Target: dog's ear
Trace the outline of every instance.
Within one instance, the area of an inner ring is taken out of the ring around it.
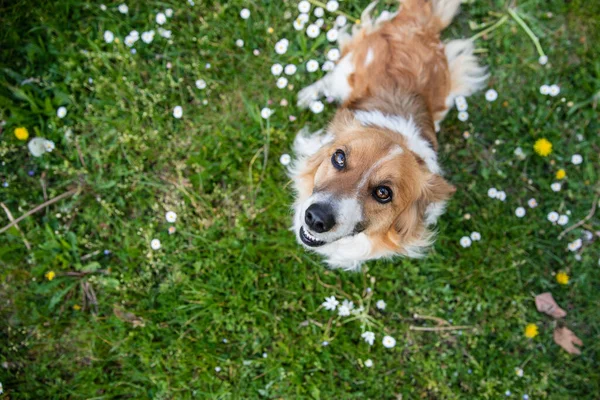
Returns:
[[[425,208],[431,204],[449,200],[456,190],[457,189],[438,174],[431,174],[426,181],[425,185],[423,186],[419,200],[420,206]]]

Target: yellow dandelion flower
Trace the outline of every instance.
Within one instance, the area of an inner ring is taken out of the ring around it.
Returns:
[[[73,305],[73,309],[76,311],[77,311],[81,310],[81,306],[77,305],[79,304],[74,304],[76,305]]]
[[[14,130],[14,134],[17,139],[23,141],[28,139],[29,135],[28,130],[24,127],[19,127]]]
[[[569,277],[567,273],[563,272],[560,272],[556,274],[556,280],[559,284],[563,285],[567,285],[569,281]]]
[[[55,277],[56,275],[54,271],[50,271],[46,273],[45,276],[49,281],[52,281]]]
[[[539,155],[543,157],[545,157],[549,155],[552,151],[552,143],[546,139],[545,138],[541,138],[536,141],[534,145],[534,151]]]
[[[566,177],[566,171],[563,169],[559,169],[556,173],[556,179],[562,180],[563,179]]]
[[[274,32],[274,28],[270,27],[268,27],[267,31],[270,35],[271,34]]]
[[[528,324],[525,329],[525,336],[530,339],[536,337],[538,334],[538,327],[534,324]]]

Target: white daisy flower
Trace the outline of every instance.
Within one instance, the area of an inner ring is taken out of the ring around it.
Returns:
[[[522,399],[525,400],[529,400],[529,395],[527,394],[523,394],[523,395]]]
[[[244,41],[241,39],[237,39],[235,43],[237,47],[241,47],[240,48],[244,46]]]
[[[575,165],[580,165],[583,161],[583,157],[579,154],[574,154],[571,159],[571,162]]]
[[[548,57],[545,55],[539,57],[538,61],[540,65],[546,65],[548,61]]]
[[[195,85],[198,89],[202,90],[206,88],[207,87],[207,83],[202,79],[198,79],[197,81],[196,79]]]
[[[384,300],[378,300],[376,303],[376,307],[381,310],[385,310],[387,304],[386,303]]]
[[[281,78],[278,78],[276,84],[278,88],[283,89],[287,86],[288,82],[287,78],[283,77],[279,77]]]
[[[460,240],[459,242],[462,247],[465,248],[470,247],[472,243],[472,240],[467,236],[463,236]]]
[[[498,94],[496,90],[492,89],[490,89],[485,93],[485,97],[488,102],[492,102],[496,100],[498,98]]]
[[[332,297],[325,298],[325,302],[322,303],[322,305],[326,310],[333,311],[336,309],[339,304],[339,302],[334,296],[330,296]]]
[[[340,56],[340,52],[339,49],[335,48],[328,50],[327,57],[328,59],[335,62],[335,61],[339,60]]]
[[[337,40],[338,36],[338,30],[334,28],[332,29],[331,29],[327,32],[326,37],[329,42],[334,42]]]
[[[173,15],[173,10],[171,8],[167,8],[165,11],[165,13],[166,17],[171,18]]]
[[[320,33],[320,29],[317,25],[313,24],[309,25],[306,31],[306,34],[311,38],[316,38]]]
[[[389,336],[384,336],[382,343],[386,348],[391,348],[395,347],[396,343],[396,341],[393,337]]]
[[[304,28],[304,23],[298,19],[296,19],[293,24],[294,29],[297,31],[303,30]]]
[[[240,12],[240,17],[245,20],[249,18],[251,14],[250,10],[246,8],[243,8]]]
[[[327,71],[331,71],[335,68],[335,64],[331,61],[326,61],[322,66],[322,71],[329,72]]]
[[[173,110],[173,116],[177,119],[178,119],[182,118],[183,112],[183,110],[181,106],[175,106]]]
[[[124,42],[128,47],[132,47],[139,38],[139,36],[135,36],[130,33],[129,35],[125,37]]]
[[[118,11],[123,14],[127,14],[128,12],[128,6],[126,4],[122,4],[118,6]]]
[[[157,24],[162,25],[166,22],[167,19],[165,14],[161,12],[157,13],[157,14],[155,19]]]
[[[314,15],[318,18],[320,18],[324,16],[324,9],[320,7],[318,7],[314,9]]]
[[[286,166],[290,164],[291,160],[291,156],[288,154],[282,154],[279,160],[282,165]]]
[[[338,315],[342,317],[349,316],[350,314],[350,308],[344,305],[340,305],[338,308]]]
[[[549,213],[547,217],[548,221],[552,222],[553,223],[557,222],[559,218],[559,214],[557,212],[553,211]]]
[[[467,101],[465,96],[460,95],[455,98],[455,103],[458,107],[459,104],[467,104]]]
[[[299,2],[298,6],[298,10],[302,13],[308,13],[310,10],[311,6],[309,2],[310,1],[303,0]]]
[[[278,76],[283,72],[283,68],[282,65],[277,63],[278,64],[274,64],[271,68],[271,72],[274,76]]]
[[[161,27],[159,27],[158,30],[158,32],[160,36],[169,39],[167,38],[171,38],[172,34],[172,32],[171,30],[167,30]]]
[[[557,224],[562,226],[566,225],[569,221],[569,217],[566,215],[560,215],[559,219],[557,220]]]
[[[375,334],[374,333],[370,331],[367,331],[363,333],[362,332],[361,336],[368,344],[372,346],[374,343],[375,338]]]
[[[514,151],[515,156],[519,159],[522,160],[524,160],[526,157],[525,153],[524,153],[522,148],[521,147],[517,147]]]
[[[111,31],[107,30],[106,29],[103,36],[106,43],[112,43],[114,40],[114,35]]]
[[[329,0],[326,5],[326,9],[330,12],[335,12],[339,8],[339,4],[338,2],[334,0]]]
[[[506,193],[503,191],[499,191],[496,196],[497,199],[504,202],[506,198]]]
[[[309,60],[306,64],[306,70],[311,73],[317,71],[319,67],[319,63],[315,60]]]
[[[528,200],[528,205],[530,208],[534,208],[537,207],[538,204],[535,198],[532,198]]]
[[[468,110],[468,106],[467,102],[463,102],[465,103],[457,103],[456,105],[457,109],[459,112],[466,111]]]
[[[559,192],[561,189],[561,183],[557,182],[554,182],[551,186],[552,191],[557,192]]]
[[[345,16],[341,15],[340,15],[336,18],[335,23],[338,27],[342,27],[346,25],[347,21],[347,19]]]
[[[143,32],[141,36],[142,41],[147,44],[151,43],[153,40],[155,35],[155,31],[154,30],[150,30],[152,31]]]
[[[194,6],[195,5],[195,1],[193,0],[188,0],[188,4],[191,6]]]
[[[315,21],[315,25],[316,25],[320,28],[322,28],[324,24],[324,19],[320,18]]]
[[[505,395],[505,396],[509,397],[507,396],[511,396],[511,394],[512,394],[510,390],[506,390]]]
[[[463,122],[467,121],[469,117],[469,115],[466,111],[462,111],[458,113],[458,119]]]
[[[293,64],[289,64],[285,66],[284,71],[285,74],[290,76],[295,74],[297,70],[297,67]]]
[[[28,148],[31,154],[35,157],[39,157],[45,153],[46,153],[46,141],[48,141],[44,138],[39,137],[35,137],[28,142]]]
[[[280,40],[280,41],[276,43],[275,48],[276,53],[281,55],[286,53],[288,48],[288,44],[287,43]]]
[[[498,191],[496,188],[490,188],[487,193],[490,198],[496,198]]]
[[[541,86],[540,87],[540,93],[543,95],[548,95],[550,92],[550,86],[545,84]]]
[[[480,241],[481,239],[481,234],[479,232],[475,231],[470,234],[470,239],[471,237],[472,241]]]
[[[215,372],[217,372],[217,373],[221,371],[222,370],[221,367],[217,366],[216,368],[215,366]]]
[[[526,215],[526,211],[525,208],[521,207],[518,207],[515,211],[515,215],[519,218],[521,218],[525,216]]]
[[[568,244],[568,249],[572,252],[574,252],[578,250],[582,247],[582,240],[580,239],[576,239],[576,240]]]
[[[107,9],[106,5],[102,4],[101,3],[100,8],[102,11],[106,11]]]
[[[308,22],[310,17],[309,16],[307,13],[302,13],[296,18],[303,24],[304,24]]]
[[[524,373],[523,369],[517,367],[516,369],[515,367],[515,372],[518,377],[523,377]]]
[[[554,84],[550,86],[549,91],[549,95],[553,97],[557,96],[560,92],[560,88],[558,85]]]
[[[206,63],[205,65],[205,69],[210,69],[211,68],[211,64],[210,63]]]
[[[270,108],[266,107],[261,110],[261,116],[263,119],[267,119],[271,116],[273,112]]]
[[[49,140],[45,140],[44,144],[44,148],[46,152],[52,152],[55,148],[55,144],[53,141]]]
[[[364,363],[365,367],[369,368],[373,367],[373,361],[370,359],[366,359]]]
[[[159,250],[161,247],[161,243],[159,239],[152,239],[150,245],[153,250]]]
[[[346,307],[350,310],[351,310],[355,307],[354,306],[353,302],[346,299],[342,301],[342,306]]]
[[[57,109],[57,114],[58,118],[62,119],[63,118],[67,115],[67,111],[66,107],[62,106]]]
[[[171,223],[175,223],[177,219],[177,215],[176,213],[172,211],[168,211],[167,213],[166,211],[165,217],[167,221],[167,222]]]
[[[324,108],[324,104],[321,101],[317,100],[318,101],[313,101],[310,105],[310,109],[313,113],[317,114],[322,112]]]

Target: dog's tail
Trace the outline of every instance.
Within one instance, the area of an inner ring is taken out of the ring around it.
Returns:
[[[452,21],[455,16],[458,12],[461,0],[401,0],[400,12],[399,17],[403,14],[406,15],[410,15],[414,20],[421,21],[422,24],[427,25],[431,24],[436,30],[440,31],[446,28]]]

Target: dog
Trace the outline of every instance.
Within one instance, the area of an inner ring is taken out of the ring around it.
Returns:
[[[436,134],[440,123],[459,96],[469,96],[484,86],[488,76],[486,68],[480,66],[473,53],[474,47],[471,40],[453,40],[442,44],[439,33],[449,25],[458,11],[460,0],[403,0],[397,12],[382,12],[376,20],[370,17],[376,3],[369,5],[362,14],[360,25],[354,25],[351,34],[345,29],[338,35],[341,55],[334,69],[321,79],[300,91],[298,95],[298,105],[305,108],[321,96],[332,97],[341,104],[327,128],[310,134],[304,129],[295,138],[293,148],[296,157],[289,169],[296,193],[293,226],[298,242],[306,248],[324,256],[329,267],[356,271],[364,261],[395,256],[421,257],[434,240],[433,227],[456,188],[443,178],[437,158],[438,144]]]

